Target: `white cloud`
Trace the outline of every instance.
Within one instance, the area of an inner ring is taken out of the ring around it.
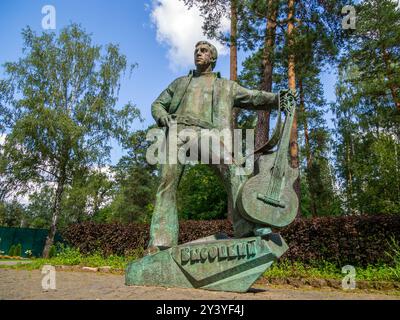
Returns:
[[[200,40],[206,39],[203,33],[202,27],[204,19],[200,15],[198,8],[194,7],[189,10],[181,0],[159,0],[153,2],[153,7],[151,13],[151,19],[157,30],[157,42],[168,45],[168,51],[167,56],[170,63],[170,67],[174,70],[182,69],[193,66],[193,53],[195,44]],[[219,56],[229,54],[228,48],[215,41],[207,39],[216,46]],[[230,29],[230,21],[225,18],[222,22],[221,31],[226,32]]]

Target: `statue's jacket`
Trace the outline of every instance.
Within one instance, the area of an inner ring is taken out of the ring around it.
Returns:
[[[192,125],[198,125],[202,127],[207,127],[219,129],[231,128],[232,118],[232,108],[236,107],[254,110],[269,110],[278,105],[278,95],[273,93],[257,90],[249,90],[237,84],[236,82],[222,78],[219,73],[214,73],[215,79],[213,83],[212,96],[212,123],[192,123]],[[160,125],[160,118],[169,114],[174,115],[177,111],[188,88],[193,77],[197,75],[193,69],[188,76],[179,77],[168,86],[152,104],[152,114],[158,125]],[[190,113],[188,117],[190,120]]]

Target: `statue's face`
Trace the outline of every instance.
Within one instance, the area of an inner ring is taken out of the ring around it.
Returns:
[[[208,45],[204,44],[199,44],[195,49],[194,54],[194,58],[196,67],[206,68],[207,67],[212,63],[212,54],[211,50]]]

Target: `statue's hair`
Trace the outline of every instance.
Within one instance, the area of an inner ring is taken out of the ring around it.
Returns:
[[[212,63],[211,65],[213,70],[215,68],[218,57],[218,52],[215,46],[210,43],[211,42],[205,41],[204,40],[196,43],[195,48],[196,48],[200,45],[206,45],[210,48],[212,55]]]

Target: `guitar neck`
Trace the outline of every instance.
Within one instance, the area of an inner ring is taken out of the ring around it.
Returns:
[[[291,131],[293,124],[295,112],[295,108],[294,103],[293,105],[291,101],[286,101],[286,103],[291,104],[285,120],[284,128],[281,139],[279,143],[277,153],[274,164],[274,168],[279,167],[282,162],[283,164],[286,159],[287,159],[287,155],[289,147],[290,137]]]
[[[267,192],[265,196],[262,196],[262,200],[275,206],[283,206],[280,203],[280,194],[284,176],[286,168],[288,164],[287,157],[289,146],[290,137],[291,129],[293,124],[295,108],[294,104],[292,104],[287,109],[289,110],[286,117],[283,131],[274,162],[270,182],[267,188]],[[292,101],[285,101],[285,103],[291,104]]]

